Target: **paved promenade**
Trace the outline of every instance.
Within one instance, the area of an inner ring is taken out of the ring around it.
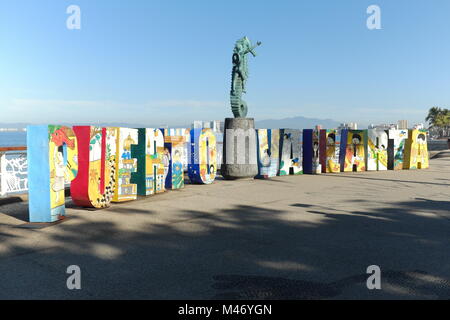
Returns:
[[[124,204],[115,204],[107,210],[95,211],[76,209],[68,203],[68,219],[60,224],[38,229],[24,223],[27,218],[27,202],[0,206],[0,298],[79,299],[111,298],[116,299],[204,299],[219,298],[242,299],[379,299],[383,298],[406,299],[450,299],[450,159],[448,154],[431,160],[431,168],[426,170],[374,172],[278,177],[269,181],[217,181],[211,186],[188,185],[184,190],[170,192]],[[379,265],[382,273],[382,290],[369,291],[366,286],[366,268],[370,265]],[[69,291],[66,287],[66,268],[70,265],[80,265],[82,290]]]

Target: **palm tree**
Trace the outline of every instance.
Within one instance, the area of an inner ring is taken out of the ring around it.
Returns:
[[[443,135],[444,137],[448,137],[449,136],[450,118],[450,110],[446,109],[445,109],[442,114],[441,117],[442,117],[441,121],[443,130]]]
[[[433,126],[435,122],[436,118],[442,111],[442,109],[438,107],[431,107],[429,111],[427,116],[425,120],[430,123],[431,126]]]
[[[430,128],[431,128],[438,131],[440,137],[448,136],[448,133],[450,125],[450,110],[437,107],[432,107],[429,111],[427,116],[425,120],[430,123]]]

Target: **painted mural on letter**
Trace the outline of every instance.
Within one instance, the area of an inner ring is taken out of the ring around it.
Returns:
[[[164,180],[164,166],[162,160],[164,153],[164,135],[160,129],[147,129],[147,134],[146,138],[147,142],[146,147],[146,160],[147,164],[146,169],[146,186],[147,194],[160,193],[165,191]]]
[[[115,128],[116,148],[116,158],[115,186],[113,199],[112,202],[120,202],[133,200],[137,199],[137,185],[132,183],[131,182],[131,174],[137,171],[137,160],[131,157],[131,146],[138,144],[138,129],[122,128]]]
[[[325,173],[336,173],[340,172],[340,164],[339,160],[340,150],[340,135],[338,130],[326,130],[326,134],[325,139],[326,147],[325,151],[326,157],[325,165],[326,163],[326,168]]]
[[[303,174],[302,159],[302,147],[301,130],[293,129],[280,129],[280,158],[279,175],[281,176],[293,174],[294,175]]]
[[[29,199],[29,214],[30,222],[53,222],[64,218],[65,214],[65,185],[70,183],[78,175],[78,149],[77,138],[71,127],[57,125],[46,125],[42,126],[27,126],[27,145],[28,153],[27,158],[29,162],[28,171]]]
[[[157,193],[164,192],[164,167],[162,163],[162,158],[164,151],[164,138],[160,129],[146,128],[140,128],[138,131],[138,145],[131,145],[132,158],[137,159],[137,171],[131,173],[131,183],[137,185],[137,191],[138,195],[147,196]]]
[[[312,173],[314,174],[318,174],[322,172],[320,161],[320,131],[318,130],[313,130],[313,134],[312,136],[313,140],[312,149]]]
[[[78,138],[78,146],[79,172],[77,177],[71,184],[71,194],[73,202],[80,207],[104,208],[109,206],[113,198],[115,181],[115,153],[116,147],[115,134],[115,130],[111,128],[105,128],[90,126],[75,126],[73,130],[76,134]]]
[[[276,176],[278,172],[280,163],[279,153],[280,153],[279,145],[280,141],[280,130],[276,129],[257,129],[257,150],[258,170],[259,172],[256,178],[270,178]]]
[[[366,136],[367,135],[366,130],[348,130],[344,169],[345,172],[352,172],[366,171],[365,159],[366,157],[366,150],[365,146]]]
[[[366,132],[368,132],[367,146],[367,171],[378,171],[387,170],[388,164],[388,136],[387,132],[383,129],[370,129]]]
[[[408,130],[401,130],[390,129],[388,132],[388,170],[402,170],[403,166],[405,150],[406,143],[408,138]]]
[[[173,136],[175,137],[180,136],[184,138],[183,148],[178,148],[178,150],[182,151],[181,158],[182,158],[183,170],[187,171],[190,160],[191,154],[190,156],[191,150],[191,133],[190,135],[191,129],[183,128],[166,128],[164,129],[163,130],[164,136]]]
[[[78,168],[78,158],[77,139],[72,129],[65,126],[49,126],[49,137],[50,141],[49,146],[50,172],[50,182],[51,190],[50,194],[51,200],[52,216],[64,215],[62,213],[65,206],[65,184],[69,183],[77,176]]]
[[[185,146],[185,136],[164,136],[164,148],[163,159],[165,182],[165,189],[179,189],[184,187],[184,172],[183,157]]]
[[[208,128],[203,129],[191,129],[191,160],[189,164],[188,172],[191,183],[210,184],[216,179],[217,163],[216,137],[213,131]]]
[[[404,169],[425,169],[429,167],[429,158],[427,142],[427,130],[409,130],[408,142],[406,146],[404,162]]]

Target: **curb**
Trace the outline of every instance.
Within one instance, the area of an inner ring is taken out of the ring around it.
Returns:
[[[450,149],[446,149],[448,150],[432,151],[430,151],[430,159],[439,158],[450,157]]]

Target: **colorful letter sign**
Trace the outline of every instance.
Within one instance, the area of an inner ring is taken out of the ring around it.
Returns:
[[[136,184],[138,195],[146,196],[165,191],[164,184],[164,167],[162,163],[162,159],[164,152],[164,137],[160,129],[144,128],[138,130],[139,134],[138,139],[138,145],[132,145],[131,148],[132,157],[137,159],[137,171],[131,173],[131,183]]]
[[[215,180],[217,167],[216,137],[214,133],[211,129],[191,129],[191,160],[188,166],[188,172],[189,178],[192,183],[206,184],[210,184]]]
[[[115,202],[120,202],[133,200],[137,199],[137,185],[131,183],[131,174],[137,171],[137,160],[131,157],[131,146],[138,144],[138,129],[122,128],[114,128],[115,132],[116,143],[115,166],[116,169],[115,174],[115,184],[114,195],[112,201]]]
[[[388,132],[388,170],[402,170],[403,166],[405,150],[406,143],[408,138],[408,130],[401,130],[390,129]]]
[[[165,182],[165,189],[179,189],[184,187],[184,174],[183,157],[185,145],[185,136],[165,136],[164,139],[164,150],[163,159]]]
[[[185,172],[188,168],[188,165],[190,161],[191,157],[190,152],[191,154],[191,130],[186,128],[164,128],[166,129],[161,129],[164,135],[164,137],[171,136],[179,136],[183,137],[184,142],[182,148],[178,148],[179,151],[182,151],[181,157],[182,159],[183,169]]]
[[[347,140],[345,158],[344,172],[353,172],[366,171],[365,158],[366,160],[366,152],[365,143],[367,134],[367,130],[349,130],[347,134]]]
[[[105,128],[90,126],[75,126],[74,131],[78,139],[78,155],[79,171],[77,177],[72,181],[70,189],[73,202],[78,206],[96,208],[104,208],[109,206],[113,196],[114,191],[115,163],[115,151],[116,147],[115,134],[115,130],[110,128]]]
[[[280,176],[289,175],[297,175],[303,173],[302,160],[302,146],[301,131],[296,129],[280,129],[280,163],[279,174]]]
[[[40,126],[29,126],[27,130],[29,203],[30,222],[53,222],[65,217],[65,189],[69,184],[73,202],[80,207],[104,208],[115,202],[135,200],[138,194],[144,196],[162,192],[168,189],[178,189],[184,187],[184,171],[187,163],[190,182],[210,185],[216,178],[218,163],[217,137],[211,129],[158,129],[104,128],[92,126],[76,126],[72,128],[58,125]],[[232,172],[233,166],[249,165],[250,177],[256,174],[254,166],[257,158],[258,170],[257,179],[304,173],[321,173],[354,172],[370,170],[380,170],[423,169],[429,166],[426,130],[387,130],[381,129],[359,130],[331,130],[257,129],[238,129],[227,129],[225,146],[227,150],[223,168]],[[228,172],[222,171],[224,177]]]
[[[54,222],[65,217],[65,184],[73,180],[76,176],[78,172],[78,158],[77,139],[72,129],[68,127],[55,125],[49,125],[47,126],[28,126],[27,131],[28,167],[29,201],[29,216],[30,222],[38,222],[45,223]]]
[[[388,146],[388,136],[387,132],[383,129],[368,129],[367,152],[367,171],[376,171],[387,170],[388,162],[388,151],[387,153]]]
[[[320,154],[320,146],[319,131],[311,129],[304,129],[303,132],[303,172],[307,174],[314,174],[321,173]]]
[[[409,130],[409,136],[406,147],[405,152],[404,169],[424,169],[429,167],[429,159],[427,143],[427,130]]]
[[[324,129],[320,131],[320,156],[322,173],[336,173],[340,172],[340,164],[339,160],[340,150],[340,135],[338,130],[326,130]]]
[[[279,168],[280,160],[279,156],[280,150],[279,146],[280,140],[280,129],[257,129],[257,148],[258,170],[258,174],[255,178],[269,178],[277,176]]]

